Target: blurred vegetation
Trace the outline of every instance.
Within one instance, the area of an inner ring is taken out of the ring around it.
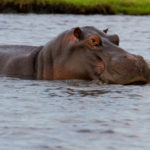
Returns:
[[[27,7],[27,9],[32,8],[33,13],[36,6],[37,8],[38,6],[39,10],[41,5],[43,8],[45,5],[47,10],[48,10],[48,6],[50,10],[51,9],[53,8],[53,12],[56,13],[70,13],[89,14],[97,13],[108,14],[120,14],[139,15],[146,15],[150,14],[150,0],[0,0],[0,7],[2,11],[2,7],[8,7],[8,5],[13,7],[17,6],[21,9],[23,8],[25,11],[26,7],[24,6],[33,6],[31,7]],[[59,8],[61,8],[61,11],[59,12]],[[52,11],[48,11],[46,12],[49,13]],[[63,8],[61,7],[64,7],[64,12],[63,12]],[[28,12],[29,11],[30,13],[30,10],[26,11]],[[54,8],[52,7],[56,7],[58,8]],[[44,8],[42,9],[44,12]]]

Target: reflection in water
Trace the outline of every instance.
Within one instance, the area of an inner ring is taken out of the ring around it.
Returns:
[[[69,80],[63,81],[47,81],[25,80],[14,78],[4,77],[0,77],[0,148],[3,150],[8,150],[13,149],[18,150],[22,149],[39,150],[92,150],[106,149],[111,150],[126,149],[140,149],[149,150],[150,144],[150,138],[149,131],[150,121],[149,117],[150,111],[150,91],[150,84],[140,86],[132,85],[125,86],[119,85],[112,85],[102,84],[97,81]],[[150,17],[146,16],[140,17],[132,16],[98,16],[100,15],[90,16],[54,15],[0,15],[0,44],[15,44],[38,45],[42,45],[63,31],[74,26],[78,26],[89,25],[93,25],[101,29],[110,28],[110,33],[114,32],[120,35],[121,45],[123,47],[128,51],[142,55],[149,60],[150,56],[148,49],[150,49],[149,40],[149,25]]]

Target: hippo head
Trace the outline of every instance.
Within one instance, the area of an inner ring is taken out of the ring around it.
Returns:
[[[101,31],[93,27],[87,27],[89,26],[80,28],[78,27],[65,32],[60,35],[54,40],[50,42],[43,48],[42,52],[39,56],[39,59],[41,59],[45,62],[41,65],[43,72],[37,74],[40,74],[39,78],[48,79],[60,80],[71,79],[80,79],[93,80],[98,79],[105,83],[122,84],[130,84],[139,82],[144,83],[148,82],[150,75],[150,70],[148,66],[143,57],[137,55],[131,54],[119,47],[119,37],[116,35],[106,35],[107,30]]]

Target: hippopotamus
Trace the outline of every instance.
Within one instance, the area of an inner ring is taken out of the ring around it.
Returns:
[[[108,29],[103,30],[103,31],[91,26],[86,26],[82,27],[76,27],[69,30],[65,31],[43,46],[34,46],[12,45],[0,45],[0,74],[2,75],[29,79],[48,80],[65,80],[70,79],[93,80],[99,80],[104,83],[117,84],[124,84],[145,83],[149,82],[150,78],[150,69],[147,63],[142,56],[132,54],[119,47],[119,36],[116,34],[110,35],[107,33]]]

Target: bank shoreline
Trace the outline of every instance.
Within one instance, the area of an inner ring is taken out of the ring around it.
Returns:
[[[57,14],[88,14],[96,14],[113,15],[117,14],[132,15],[150,15],[150,5],[149,5],[148,9],[144,9],[141,7],[137,7],[137,9],[133,3],[127,5],[127,4],[122,5],[118,4],[118,6],[112,3],[113,4],[107,3],[98,3],[94,5],[89,6],[87,5],[77,5],[70,3],[63,2],[43,3],[33,3],[35,2],[30,3],[26,2],[27,3],[15,3],[11,1],[9,3],[9,1],[7,2],[0,2],[0,13],[27,13],[46,14],[52,14],[50,13]]]

